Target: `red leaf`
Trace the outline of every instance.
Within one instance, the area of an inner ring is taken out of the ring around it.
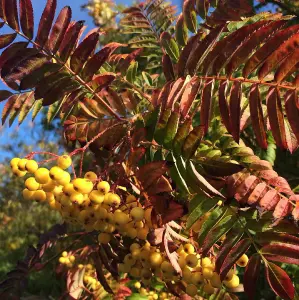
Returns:
[[[283,149],[287,149],[286,133],[285,128],[284,122],[284,118],[281,101],[278,90],[274,87],[269,89],[267,97],[267,106],[269,118],[269,120],[272,132],[275,140],[278,146]]]
[[[268,190],[267,185],[266,183],[262,182],[263,183],[259,183],[251,193],[249,197],[248,198],[247,202],[249,205],[253,205],[257,203],[258,202],[260,198],[264,196]]]
[[[299,219],[299,201],[296,201],[296,205],[292,212],[292,217],[293,215],[294,220],[298,221]]]
[[[242,87],[241,82],[237,81],[235,81],[232,87],[230,97],[230,111],[231,129],[231,133],[234,139],[237,143],[239,142],[240,134],[240,125],[241,107]]]
[[[284,80],[291,72],[292,74],[293,69],[297,64],[299,61],[299,52],[297,48],[293,53],[288,56],[281,64],[277,70],[274,78],[276,82],[280,82]]]
[[[298,141],[299,141],[299,122],[298,124],[299,116],[299,109],[297,106],[298,96],[296,91],[288,91],[285,96],[285,106],[286,114],[293,132],[295,135]]]
[[[104,88],[108,87],[113,81],[114,80],[116,76],[114,74],[104,73],[106,74],[102,74],[95,76],[92,80],[92,84],[96,83],[97,84],[96,91],[97,92]]]
[[[291,195],[295,194],[294,193],[291,189],[289,184],[286,179],[280,176],[272,178],[268,181],[268,185],[269,184],[275,187],[275,188],[278,192],[287,194]]]
[[[261,250],[261,254],[265,255],[268,260],[284,263],[293,264],[299,265],[299,250],[293,248],[286,245],[276,245],[272,244],[274,245],[268,245],[264,246]]]
[[[216,264],[215,270],[219,273],[225,259],[232,248],[241,238],[243,234],[242,232],[234,232],[232,229],[229,233],[229,238],[226,238],[223,243],[222,243],[218,253],[217,254],[216,261],[215,266]]]
[[[72,12],[70,7],[66,5],[60,12],[52,29],[49,39],[49,49],[55,54],[61,45],[62,42],[64,38],[69,25],[71,20]]]
[[[237,243],[230,251],[224,261],[222,266],[220,270],[220,277],[223,281],[229,271],[235,263],[249,248],[251,244],[251,240],[249,239],[243,239]]]
[[[214,80],[208,80],[210,81],[206,82],[202,92],[201,106],[200,113],[200,122],[204,129],[204,135],[208,132],[212,111],[211,112],[212,106],[212,97],[214,85]]]
[[[123,115],[125,115],[126,111],[126,109],[122,99],[118,94],[117,92],[110,88],[107,88],[103,93],[107,99],[112,108],[113,108],[119,113]]]
[[[279,219],[283,218],[289,214],[292,207],[291,203],[290,202],[287,198],[284,197],[280,199],[280,200],[275,208],[273,215],[273,216],[275,219]]]
[[[84,64],[88,59],[94,52],[98,43],[99,39],[99,33],[95,32],[88,36],[76,49],[72,55],[70,62],[70,66],[72,70],[76,73],[78,73],[82,68]]]
[[[295,291],[294,287],[291,280],[287,274],[286,272],[276,265],[272,263],[268,262],[266,265],[266,277],[270,286],[275,293],[282,298],[291,300],[294,299]]]
[[[166,161],[156,161],[144,165],[137,171],[136,176],[142,184],[144,189],[146,190],[152,184],[168,170],[168,166]]]
[[[264,26],[265,25],[270,23],[270,21],[268,20],[264,20],[251,24],[242,27],[233,33],[233,38],[229,38],[229,42],[225,43],[224,46],[215,61],[213,66],[213,70],[214,74],[219,74],[219,73],[222,69],[229,61],[229,60],[236,51],[241,48],[246,41],[249,40],[253,33],[258,29]]]
[[[219,92],[219,108],[222,121],[229,133],[230,131],[231,133],[231,122],[229,108],[228,103],[226,97],[227,85],[227,81],[223,81],[220,83]]]
[[[179,96],[183,88],[184,81],[186,81],[182,78],[180,78],[175,81],[170,91],[167,100],[167,102],[164,107],[163,102],[162,104],[161,113],[163,113],[165,108],[167,109],[168,108],[173,109],[174,102],[175,103],[178,99],[178,94]],[[162,117],[162,114],[161,115]]]
[[[185,118],[188,114],[192,106],[193,102],[196,98],[202,83],[200,79],[196,76],[195,76],[191,78],[190,82],[187,84],[182,96],[180,104],[180,108],[182,117]]]
[[[261,48],[256,51],[254,55],[252,55],[248,61],[247,61],[243,70],[243,78],[247,78],[249,74],[253,72],[258,66],[266,60],[273,51],[273,50],[278,48],[285,41],[291,36],[299,31],[299,25],[295,25],[293,26],[288,28],[280,31],[276,34],[269,40]]]
[[[37,35],[35,41],[39,46],[43,47],[47,41],[51,29],[52,23],[54,19],[57,4],[57,0],[47,0],[47,3],[45,8],[42,14],[38,29]]]
[[[34,38],[33,37],[34,31],[34,22],[33,9],[31,0],[20,0],[19,6],[20,10],[20,21],[23,33],[30,39]]]
[[[17,31],[19,31],[18,12],[17,8],[17,4],[16,0],[4,0],[5,14],[8,25],[12,28]]]
[[[258,85],[253,85],[251,88],[249,96],[250,112],[251,119],[252,121],[251,123],[258,143],[261,148],[266,149],[267,149],[268,146],[267,141],[266,130],[266,126],[263,115],[262,104],[259,90]]]
[[[60,56],[63,61],[65,61],[68,59],[72,52],[75,48],[79,39],[81,32],[82,29],[84,25],[84,21],[78,21],[70,27],[69,28],[66,33],[64,39],[64,41],[59,50]]]
[[[274,189],[268,191],[267,192],[262,198],[259,202],[259,206],[261,207],[262,211],[268,211],[273,210],[279,201],[280,200],[280,196],[276,190]]]
[[[175,79],[174,71],[173,69],[173,65],[171,60],[168,54],[164,54],[162,58],[162,65],[164,76],[165,74],[166,81],[171,81]]]
[[[26,42],[15,42],[17,43],[12,44],[3,51],[0,57],[0,70],[2,67],[6,62],[8,60],[12,57],[21,49],[23,49],[27,47],[28,43]]]
[[[9,91],[5,90],[0,90],[0,102],[7,99],[8,98],[14,94]]]
[[[162,214],[163,225],[171,221],[174,221],[180,218],[184,215],[184,209],[182,205],[174,201],[170,201],[169,205],[166,212]]]
[[[286,24],[286,20],[275,20],[269,24],[267,23],[263,26],[262,26],[251,35],[241,46],[233,55],[230,60],[226,67],[226,74],[231,75],[233,71],[237,69],[240,65],[244,63],[257,46],[268,41],[271,36],[280,29]]]
[[[123,46],[122,44],[116,43],[112,43],[108,44],[88,60],[82,72],[82,76],[86,81],[91,80],[94,75],[101,67],[113,52],[119,47]]]
[[[17,33],[13,33],[15,34],[8,34],[0,35],[0,49],[2,49],[6,47],[12,43],[15,39],[17,35]]]
[[[235,199],[240,202],[244,204],[246,203],[247,199],[251,193],[259,183],[259,179],[255,176],[254,175],[250,175],[237,187],[235,195]]]
[[[298,42],[299,34],[297,33],[285,42],[285,43],[281,44],[279,48],[273,52],[272,53],[265,61],[258,73],[258,78],[261,80],[272,70],[277,67],[277,65],[298,47]]]
[[[249,298],[249,300],[254,300],[255,298],[256,286],[258,278],[260,274],[261,259],[259,255],[255,254],[250,257],[250,258],[245,270],[243,283],[244,285],[244,290],[247,295]]]

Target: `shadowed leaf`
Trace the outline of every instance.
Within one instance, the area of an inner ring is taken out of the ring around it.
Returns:
[[[12,43],[15,39],[17,35],[16,33],[12,34],[8,34],[0,35],[0,49],[2,49],[6,47]]]
[[[9,26],[14,29],[14,30],[19,31],[18,13],[17,6],[17,1],[15,0],[4,0],[5,12],[6,19]]]
[[[244,288],[245,292],[249,298],[249,300],[254,300],[255,298],[255,294],[257,286],[257,281],[260,274],[261,259],[259,255],[257,254],[256,254],[251,256],[245,270],[244,277]]]
[[[34,22],[33,9],[31,0],[20,0],[19,6],[20,8],[20,22],[22,29],[23,33],[30,39],[34,38],[33,37],[34,31]]]
[[[214,86],[214,80],[208,80],[210,81],[206,82],[202,92],[201,100],[200,119],[201,125],[203,126],[204,130],[204,134],[207,134],[212,114],[212,97]]]

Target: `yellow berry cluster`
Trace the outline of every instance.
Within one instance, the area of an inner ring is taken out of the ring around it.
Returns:
[[[209,295],[214,294],[215,289],[224,287],[235,288],[241,284],[235,268],[229,271],[223,283],[215,270],[215,257],[201,257],[192,244],[178,244],[177,255],[179,265],[182,271],[181,275],[176,271],[165,252],[161,252],[160,247],[151,245],[147,240],[147,235],[152,227],[151,218],[151,208],[145,209],[140,202],[134,195],[114,192],[118,187],[111,187],[107,181],[100,181],[96,173],[90,171],[85,174],[83,178],[72,178],[70,173],[65,170],[71,166],[73,160],[67,155],[63,155],[57,158],[57,164],[49,169],[39,166],[35,160],[15,158],[11,161],[12,172],[21,178],[27,174],[32,175],[25,180],[26,187],[23,191],[24,198],[41,202],[47,201],[52,209],[59,211],[62,217],[68,222],[80,225],[88,232],[97,230],[99,243],[108,245],[115,234],[136,240],[130,247],[130,251],[124,258],[123,262],[119,264],[119,271],[129,277],[140,281],[147,286],[151,284],[153,276],[162,282],[182,283],[185,287],[187,295],[194,297],[200,289]],[[92,290],[97,289],[100,285],[96,278],[94,267],[87,266],[84,281]],[[73,267],[75,257],[64,251],[58,261],[69,268]],[[200,232],[202,225],[209,216],[208,212],[192,226],[193,237]],[[237,266],[246,267],[249,258],[245,253],[237,262]],[[155,300],[156,294],[152,294],[150,298]]]
[[[102,287],[101,283],[97,280],[96,275],[96,271],[93,265],[91,264],[87,264],[85,265],[81,264],[77,267],[79,267],[79,269],[85,268],[85,273],[83,279],[84,284],[91,290],[96,290],[102,288]]]
[[[98,25],[105,25],[103,26],[113,23],[113,17],[115,14],[114,10],[113,12],[114,5],[113,1],[107,0],[89,0],[88,4],[84,6],[89,12],[89,15],[94,18],[94,22]]]
[[[59,263],[63,264],[64,265],[68,268],[72,268],[74,265],[75,260],[75,256],[71,254],[70,255],[67,251],[63,251],[61,257],[59,259]]]
[[[141,288],[141,284],[138,280],[134,285],[135,288],[138,289],[139,294],[142,296],[147,297],[148,300],[154,300],[158,299],[163,300],[169,300],[170,296],[172,299],[173,295],[170,293],[162,292],[158,293],[157,291],[149,290],[149,292],[146,288],[142,287]]]

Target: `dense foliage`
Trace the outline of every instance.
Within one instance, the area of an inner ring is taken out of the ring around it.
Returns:
[[[42,236],[36,246],[29,248],[26,256],[0,285],[4,297],[21,296],[30,273],[44,269],[53,258],[46,257],[55,246],[59,252],[53,257],[59,261],[57,272],[66,275],[66,294],[75,299],[101,299],[113,292],[116,299],[140,297],[133,293],[138,291],[152,299],[200,297],[212,299],[238,299],[237,294],[244,291],[249,299],[260,299],[256,286],[265,285],[264,277],[275,294],[284,299],[294,299],[298,296],[293,282],[285,270],[285,265],[299,265],[299,241],[297,223],[299,216],[296,170],[291,176],[285,166],[296,169],[299,136],[298,73],[298,47],[299,27],[294,16],[280,13],[254,13],[251,1],[213,0],[184,0],[182,12],[177,15],[175,6],[161,0],[150,0],[122,10],[120,21],[113,3],[96,1],[85,6],[94,15],[96,23],[105,25],[101,29],[96,28],[83,36],[84,26],[82,21],[71,21],[71,9],[65,6],[54,21],[57,0],[48,0],[35,37],[31,0],[1,0],[0,7],[1,26],[9,26],[13,33],[0,36],[0,46],[4,50],[0,57],[1,78],[11,90],[0,91],[0,100],[6,101],[1,121],[12,123],[18,117],[20,125],[31,111],[34,119],[42,107],[47,107],[47,122],[59,118],[71,153],[60,156],[50,151],[32,151],[24,158],[14,158],[11,162],[13,174],[24,178],[24,199],[48,203],[51,208],[59,212],[64,220]],[[105,30],[115,32],[115,41],[105,34]],[[276,163],[275,155],[285,159],[285,165]],[[37,163],[36,156],[48,156]],[[17,36],[25,40],[14,42]]]

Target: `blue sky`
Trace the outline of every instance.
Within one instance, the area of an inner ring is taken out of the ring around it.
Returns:
[[[91,18],[86,11],[82,11],[80,7],[88,1],[86,0],[58,0],[57,15],[63,7],[67,5],[71,6],[73,13],[72,18],[75,20],[85,20],[85,25],[88,26],[86,32],[94,27],[93,23]],[[6,124],[4,127],[0,127],[0,146],[8,142],[9,134],[12,132],[18,131],[20,136],[24,138],[29,144],[33,142],[30,138],[30,133],[33,129],[32,125],[29,118],[23,124],[19,129],[17,125],[17,119],[10,129]],[[32,0],[33,5],[35,14],[35,30],[37,30],[38,23],[45,5],[46,0]],[[0,34],[11,33],[11,29],[4,27],[0,30]],[[115,2],[129,5],[133,1],[123,0],[121,1],[117,1]],[[5,85],[0,81],[0,89],[6,89]],[[177,0],[172,1],[179,6],[181,5],[181,1]],[[3,101],[0,105],[0,111],[1,113],[4,105]],[[0,162],[2,161],[3,151],[2,153],[0,148]]]

